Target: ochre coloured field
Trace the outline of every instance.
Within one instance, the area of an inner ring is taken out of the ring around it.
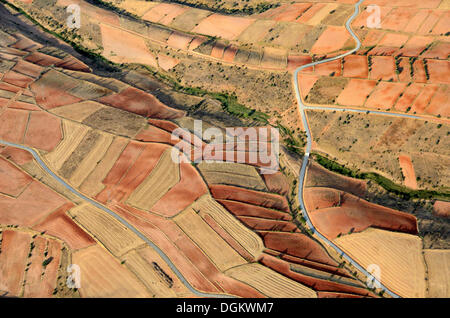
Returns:
[[[2,79],[4,82],[17,86],[24,88],[25,88],[29,87],[27,86],[32,83],[34,79],[28,76],[22,74],[11,70],[11,71],[6,72]]]
[[[406,186],[412,189],[417,189],[417,182],[414,167],[410,157],[405,155],[401,155],[398,159],[399,159],[399,163],[403,173],[405,180],[404,182]]]
[[[236,187],[232,186],[220,185],[210,185],[210,190],[213,197],[217,199],[238,201],[283,211],[288,213],[290,210],[286,198],[278,195],[246,189]]]
[[[280,172],[275,172],[277,173],[269,174],[262,174],[262,176],[264,180],[269,191],[270,192],[277,193],[282,195],[286,195],[288,193],[289,189],[289,184],[285,176]]]
[[[450,250],[424,250],[424,255],[428,273],[427,277],[428,284],[427,297],[432,298],[450,298],[450,275],[449,271],[450,265]]]
[[[23,165],[33,160],[33,156],[27,151],[18,148],[12,147],[6,147],[0,146],[0,155],[1,155],[9,160],[10,160],[18,165]]]
[[[448,98],[449,94],[449,90],[448,86],[441,86],[436,93],[432,99],[429,105],[425,110],[426,113],[438,116],[449,117],[450,117],[450,99]]]
[[[313,212],[309,210],[312,223],[317,227],[319,231],[329,239],[333,239],[341,235],[354,232],[360,232],[369,227],[374,227],[388,230],[414,234],[418,234],[416,218],[412,215],[391,209],[371,203],[349,194],[345,193],[340,193],[339,198],[333,188],[332,190],[324,189],[308,188],[306,191],[305,200],[308,200],[308,206],[316,210]],[[327,204],[326,200],[332,198]],[[323,205],[330,207],[321,208]],[[332,194],[326,193],[331,190]]]
[[[22,193],[26,186],[27,186],[32,182],[32,178],[27,174],[22,171],[11,163],[4,159],[0,157],[0,193],[16,197]]]
[[[428,71],[430,75],[430,82],[435,83],[439,83],[446,84],[450,83],[450,81],[448,75],[450,71],[450,64],[448,61],[434,60],[430,60],[427,60]]]
[[[187,50],[189,46],[194,37],[190,35],[178,31],[174,31],[169,37],[167,41],[167,44],[173,48],[185,50]]]
[[[158,22],[162,24],[167,25],[171,23],[177,16],[185,12],[190,8],[174,4],[162,3],[147,11],[142,17],[142,19],[147,20],[153,22]]]
[[[246,216],[257,217],[276,220],[282,220],[289,221],[293,219],[288,213],[262,207],[254,205],[236,201],[226,200],[222,200],[218,199],[217,201],[225,207],[230,212],[237,216]]]
[[[299,85],[302,97],[305,98],[309,93],[312,88],[319,78],[319,76],[308,74],[299,73],[298,76]]]
[[[411,107],[410,111],[413,113],[424,113],[425,110],[429,104],[436,91],[438,90],[438,86],[434,85],[427,85],[418,95],[412,104]]]
[[[238,219],[248,227],[255,231],[267,231],[294,232],[299,232],[296,225],[292,222],[288,221],[284,221],[269,219],[265,219],[260,217],[244,216],[239,216]]]
[[[0,138],[6,141],[17,143],[21,143],[26,128],[28,117],[28,112],[22,110],[10,109],[5,109],[0,115],[0,122],[2,123],[0,126]]]
[[[424,85],[414,83],[409,86],[403,91],[403,95],[398,99],[395,105],[395,109],[400,111],[404,111],[408,110],[409,107],[411,107],[416,98],[424,87]]]
[[[25,138],[24,143],[32,147],[40,149],[47,151],[52,151],[60,142],[62,138],[61,124],[61,120],[57,117],[52,115],[45,112],[32,112],[30,116]]]
[[[367,98],[371,93],[377,84],[377,82],[373,80],[357,79],[351,79],[347,85],[337,98],[337,103],[341,105],[354,106],[363,106]]]
[[[252,24],[256,20],[248,18],[229,16],[218,14],[213,14],[208,17],[202,20],[192,31],[193,32],[223,38],[228,40],[232,40],[239,36],[244,30]]]
[[[372,64],[370,74],[370,79],[379,80],[379,79],[388,81],[396,78],[395,73],[395,64],[393,56],[371,56]]]
[[[162,119],[172,119],[182,117],[184,113],[183,111],[173,109],[160,102],[157,98],[152,95],[132,87],[130,87],[118,93],[103,97],[97,100],[99,102],[147,117]]]
[[[66,213],[69,210],[73,207],[73,203],[67,203],[49,215],[41,222],[32,228],[38,231],[44,231],[48,234],[57,237],[66,243],[71,249],[76,250],[95,244],[95,240],[92,238],[75,223]]]
[[[344,58],[344,67],[343,76],[347,77],[360,78],[367,78],[368,76],[368,66],[367,59],[365,56],[355,55],[349,55]]]
[[[343,27],[332,26],[328,26],[326,30],[322,34],[312,47],[311,53],[316,54],[326,54],[337,51],[342,48],[347,41],[348,41],[349,37],[348,31]]]
[[[341,76],[341,71],[342,67],[340,58],[339,60],[332,61],[325,63],[316,65],[314,68],[315,68],[314,72],[316,75],[329,76]]]
[[[445,217],[449,217],[450,215],[450,202],[440,201],[437,200],[434,204],[433,207],[433,213],[438,216]]]
[[[422,242],[420,238],[413,235],[370,228],[363,232],[343,236],[333,241],[337,245],[364,268],[377,266],[380,270],[380,281],[388,288],[395,293],[402,297],[425,297],[426,287],[424,258],[422,252]]]

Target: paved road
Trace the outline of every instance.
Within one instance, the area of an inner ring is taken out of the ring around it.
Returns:
[[[58,182],[71,192],[77,196],[109,214],[133,232],[144,241],[149,246],[155,250],[166,263],[184,285],[188,289],[194,294],[200,297],[219,298],[235,298],[234,296],[223,294],[214,294],[199,292],[189,283],[163,251],[132,225],[114,212],[101,204],[93,200],[79,192],[68,184],[52,171],[47,166],[40,157],[36,151],[26,146],[21,145],[0,140],[0,144],[2,144],[27,151],[32,154],[32,155],[39,165]]]
[[[346,28],[350,33],[356,42],[356,47],[352,50],[338,56],[311,63],[298,67],[294,73],[294,79],[296,96],[303,125],[306,131],[307,139],[306,151],[302,163],[302,165],[299,177],[298,196],[302,212],[305,219],[312,232],[316,235],[323,241],[329,245],[340,254],[344,258],[374,282],[379,284],[380,288],[393,297],[398,298],[400,297],[398,295],[391,291],[342,250],[318,231],[314,226],[311,221],[303,200],[303,194],[305,175],[308,163],[312,145],[312,139],[310,130],[306,115],[306,109],[318,109],[356,112],[377,114],[410,118],[420,118],[416,116],[404,114],[397,114],[380,111],[372,111],[352,109],[336,107],[322,107],[308,106],[304,105],[301,96],[298,81],[298,75],[302,70],[312,66],[321,64],[340,59],[357,51],[361,47],[361,43],[359,39],[353,31],[350,26],[355,17],[360,13],[359,5],[364,1],[362,0],[355,4],[355,9],[353,15],[346,21]]]

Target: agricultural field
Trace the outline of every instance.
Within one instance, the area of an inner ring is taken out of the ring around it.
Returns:
[[[450,244],[450,185],[449,24],[449,1],[364,0],[359,6],[360,12],[351,19],[357,0],[262,1],[258,0],[215,1],[71,0],[7,0],[0,2],[0,297],[47,298],[364,298],[445,298],[449,296],[448,259]],[[370,26],[372,7],[380,10],[377,27]],[[70,26],[80,18],[80,26]]]

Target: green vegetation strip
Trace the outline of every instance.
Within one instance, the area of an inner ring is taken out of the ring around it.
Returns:
[[[321,165],[327,169],[345,176],[360,179],[367,179],[375,182],[389,192],[400,196],[406,199],[436,199],[448,201],[450,198],[450,192],[440,192],[432,190],[414,190],[402,185],[397,184],[385,177],[373,172],[364,172],[362,173],[356,172],[336,162],[318,154],[314,153],[313,155],[315,160]]]

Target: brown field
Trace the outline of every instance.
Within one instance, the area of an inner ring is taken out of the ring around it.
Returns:
[[[449,217],[450,215],[450,202],[440,201],[436,201],[433,206],[433,213],[438,216],[445,217]]]
[[[286,221],[269,219],[265,219],[260,217],[243,216],[236,217],[249,228],[255,231],[275,231],[286,232],[290,233],[299,232],[296,225],[290,221]]]
[[[0,158],[0,193],[15,197],[19,196],[24,190],[32,181],[32,178],[21,170],[5,159]]]
[[[25,269],[27,262],[27,253],[28,255],[31,239],[31,235],[27,233],[17,231],[3,230],[2,235],[2,241],[0,257],[0,290],[8,291],[12,296],[20,296],[25,273]]]
[[[0,125],[0,138],[7,141],[16,143],[20,143],[24,135],[27,124],[28,116],[28,112],[22,110],[10,109],[5,109],[0,115],[0,121],[3,125]]]
[[[318,75],[327,76],[341,76],[341,68],[342,70],[341,60],[336,60],[334,61],[330,61],[330,62],[317,65],[313,68],[315,68],[314,73]]]
[[[438,89],[438,86],[434,85],[427,85],[417,96],[414,102],[412,103],[410,111],[413,113],[424,113],[425,108],[426,109],[435,93]]]
[[[367,78],[368,76],[368,67],[367,58],[364,56],[354,55],[350,55],[344,58],[344,67],[343,76],[347,77],[360,78]]]
[[[334,240],[335,243],[362,266],[367,269],[370,264],[375,264],[381,268],[381,275],[380,279],[383,284],[394,292],[403,297],[425,297],[425,265],[422,253],[422,243],[419,237],[408,234],[391,232],[387,231],[369,228],[363,232],[344,236]]]
[[[448,272],[450,265],[450,251],[446,250],[424,250],[425,261],[427,266],[428,274],[428,286],[427,297],[434,298],[450,298],[450,276]]]
[[[95,245],[75,252],[72,257],[75,264],[79,265],[82,275],[80,294],[84,297],[98,297],[105,298],[116,297],[121,298],[132,297],[142,298],[151,296],[142,283],[123,265],[106,251],[99,246]]]
[[[166,25],[170,24],[175,18],[183,13],[189,9],[188,7],[184,7],[176,4],[160,3],[145,13],[142,17],[142,19]]]
[[[172,47],[178,49],[184,50],[188,50],[189,45],[193,39],[195,37],[178,31],[174,31],[169,37],[167,41],[167,44]]]
[[[0,149],[0,155],[12,161],[18,165],[23,165],[33,160],[33,158],[31,154],[27,151],[18,148],[12,147],[7,147],[1,146]]]
[[[298,76],[299,80],[299,84],[302,96],[304,98],[308,95],[311,89],[312,89],[319,78],[319,76],[307,74],[303,74],[299,73]]]
[[[297,298],[301,297],[306,298],[315,298],[316,294],[314,291],[279,274],[272,270],[262,265],[253,263],[254,264],[247,264],[232,268],[226,271],[226,274],[253,287],[262,293],[269,297]]]
[[[414,167],[409,156],[401,155],[403,156],[399,156],[399,163],[402,169],[403,173],[405,177],[405,185],[410,188],[413,189],[417,189],[417,182],[415,174]]]
[[[401,111],[405,111],[410,107],[411,107],[416,98],[424,87],[424,85],[414,83],[409,86],[403,91],[403,95],[398,99],[395,105],[395,109]]]
[[[61,120],[55,116],[49,114],[44,112],[31,112],[26,133],[24,143],[32,147],[40,149],[47,151],[52,151],[60,142],[62,138]]]
[[[27,88],[29,84],[31,84],[34,80],[33,78],[11,70],[11,71],[6,72],[2,79],[4,82],[17,86],[24,88]]]
[[[449,91],[449,90],[448,86],[441,86],[436,93],[431,101],[429,105],[425,110],[426,113],[438,116],[440,115],[444,117],[450,117],[450,101],[448,97]]]
[[[371,56],[372,63],[370,73],[370,79],[379,80],[379,79],[387,81],[391,79],[396,79],[395,72],[395,67],[394,58],[391,56]]]
[[[224,271],[230,268],[241,265],[247,262],[220,237],[191,207],[187,209],[173,218],[176,223],[200,248],[212,261],[217,266],[219,270]]]
[[[351,79],[347,85],[337,98],[337,103],[341,105],[354,106],[362,106],[366,102],[367,98],[373,90],[377,84],[376,81],[360,79]]]
[[[377,86],[373,92],[367,100],[365,106],[369,108],[388,110],[386,109],[392,109],[395,102],[406,87],[407,83],[399,83],[379,82]]]
[[[450,82],[448,75],[450,71],[450,65],[449,61],[433,60],[429,59],[431,60],[427,60],[427,63],[430,76],[430,82],[432,83],[436,83],[449,84]]]
[[[317,54],[326,54],[337,51],[342,48],[349,38],[349,35],[347,31],[344,27],[328,26],[326,30],[322,34],[317,41],[313,46],[310,53]]]
[[[74,206],[72,203],[68,203],[59,208],[48,216],[41,222],[32,228],[38,231],[44,231],[48,234],[57,237],[66,243],[71,249],[76,250],[95,244],[95,241],[74,222],[66,213],[69,210]]]
[[[229,40],[234,40],[248,27],[255,21],[254,19],[239,17],[228,16],[217,14],[213,14],[208,17],[202,20],[192,31],[198,33],[223,38]]]
[[[309,210],[315,210],[311,215],[311,219],[320,232],[330,239],[334,239],[339,236],[350,233],[364,231],[367,227],[372,227],[413,234],[418,234],[416,218],[412,215],[370,203],[357,197],[344,193],[337,193],[334,189],[330,190],[322,188],[308,188],[305,194],[306,202]]]
[[[84,204],[70,210],[68,213],[76,223],[81,225],[87,232],[103,244],[112,254],[120,256],[144,243],[138,236],[125,227],[114,218],[98,208],[88,204]]]

